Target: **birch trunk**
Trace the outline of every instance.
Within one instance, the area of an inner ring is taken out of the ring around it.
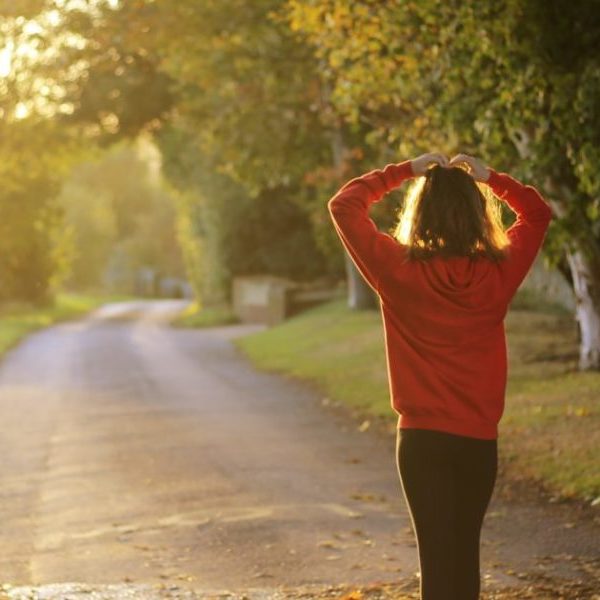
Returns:
[[[597,237],[591,229],[589,221],[584,215],[580,215],[580,229],[576,240],[565,249],[566,258],[572,277],[572,283],[576,301],[575,318],[578,324],[580,334],[579,363],[578,368],[582,371],[592,370],[600,372],[600,250]],[[559,178],[547,176],[544,185],[552,197],[548,199],[558,219],[569,213],[567,203],[576,201],[568,187],[561,184]],[[524,159],[528,158],[531,133],[522,129],[508,132],[520,156]]]
[[[379,308],[378,297],[357,269],[348,252],[344,248],[344,254],[347,280],[348,300],[348,307],[354,310],[367,310]],[[331,140],[334,165],[337,172],[342,172],[342,167],[345,148],[341,129],[337,128],[332,133]]]
[[[567,254],[567,260],[570,266],[576,300],[576,319],[579,325],[580,336],[579,369],[583,371],[588,370],[595,370],[600,371],[600,264],[587,256],[582,251],[578,250]]]
[[[600,248],[598,248],[598,240],[589,226],[587,219],[584,215],[580,214],[580,230],[577,237],[565,250],[566,259],[570,270],[576,302],[575,319],[578,324],[580,335],[579,358],[579,370],[584,371],[591,370],[600,371]],[[555,198],[569,198],[569,192],[552,179],[546,178],[546,186]],[[558,218],[565,216],[568,212],[563,200],[549,200]]]

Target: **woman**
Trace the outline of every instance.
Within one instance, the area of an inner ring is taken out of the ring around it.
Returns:
[[[503,322],[509,304],[542,245],[553,213],[536,189],[488,167],[472,156],[459,154],[450,160],[438,153],[430,153],[368,172],[347,182],[328,202],[328,209],[338,235],[359,271],[380,298],[391,404],[398,415],[396,446],[397,469],[419,547],[421,600],[476,600],[480,591],[480,531],[496,480],[498,423],[503,413],[507,371],[507,349]],[[380,232],[368,215],[369,206],[410,178],[414,178],[393,234]],[[505,232],[501,227],[499,198],[516,213],[516,222]]]

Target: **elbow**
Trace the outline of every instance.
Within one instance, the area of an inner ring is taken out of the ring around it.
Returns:
[[[330,215],[334,216],[335,214],[339,212],[341,206],[339,200],[334,196],[328,201],[327,206],[328,211]]]
[[[542,224],[548,226],[553,217],[552,209],[548,208],[549,209],[539,209],[538,211],[531,213],[527,217],[527,222],[534,224]]]
[[[542,221],[550,221],[553,217],[553,213],[552,208],[548,202],[542,197],[536,189],[531,186],[526,186],[529,190],[535,200],[537,200],[537,206],[534,212],[535,220]]]
[[[549,204],[545,203],[545,209],[543,212],[543,217],[548,223],[552,220],[553,216],[553,212],[551,207]]]

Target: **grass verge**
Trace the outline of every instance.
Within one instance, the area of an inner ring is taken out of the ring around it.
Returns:
[[[229,305],[207,306],[201,306],[196,302],[192,302],[188,307],[177,316],[170,324],[174,326],[198,328],[229,324],[239,322],[239,320]]]
[[[600,473],[597,450],[600,446],[600,372],[577,372],[578,345],[576,324],[572,315],[556,306],[534,301],[529,294],[516,295],[505,321],[508,344],[509,373],[505,411],[499,426],[500,461],[510,477],[536,480],[556,497],[598,502],[600,495]],[[373,417],[389,418],[394,428],[396,419],[390,405],[380,311],[351,311],[344,300],[338,300],[302,313],[277,326],[236,339],[234,343],[259,368],[283,373],[313,382],[329,403],[348,405],[365,419]]]

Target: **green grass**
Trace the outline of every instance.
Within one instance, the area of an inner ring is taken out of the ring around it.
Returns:
[[[172,326],[198,328],[229,324],[238,322],[239,320],[229,305],[209,306],[201,306],[196,302],[192,302],[186,309],[171,322]]]
[[[541,481],[556,495],[591,500],[600,496],[600,473],[597,450],[600,446],[600,372],[577,372],[577,331],[573,317],[557,305],[536,303],[530,294],[517,294],[505,321],[508,342],[509,370],[505,411],[499,427],[501,460],[506,462],[508,476],[529,477]],[[283,373],[310,381],[333,403],[345,403],[364,416],[388,417],[395,427],[396,418],[390,405],[381,317],[378,311],[353,311],[347,308],[345,299],[322,305],[266,330],[235,339],[234,343],[260,368]]]
[[[380,315],[375,311],[365,311],[355,312],[348,309],[344,299],[324,304],[296,316],[279,325],[260,332],[234,339],[235,344],[243,351],[261,368],[315,381],[324,395],[334,401],[342,401],[370,413],[389,415],[390,410],[386,376],[383,334],[380,323]]]
[[[114,296],[92,295],[69,293],[59,293],[53,306],[37,307],[24,303],[15,303],[0,305],[0,356],[16,344],[29,333],[57,322],[70,319],[84,314],[96,307],[107,302],[131,298],[123,296]]]

